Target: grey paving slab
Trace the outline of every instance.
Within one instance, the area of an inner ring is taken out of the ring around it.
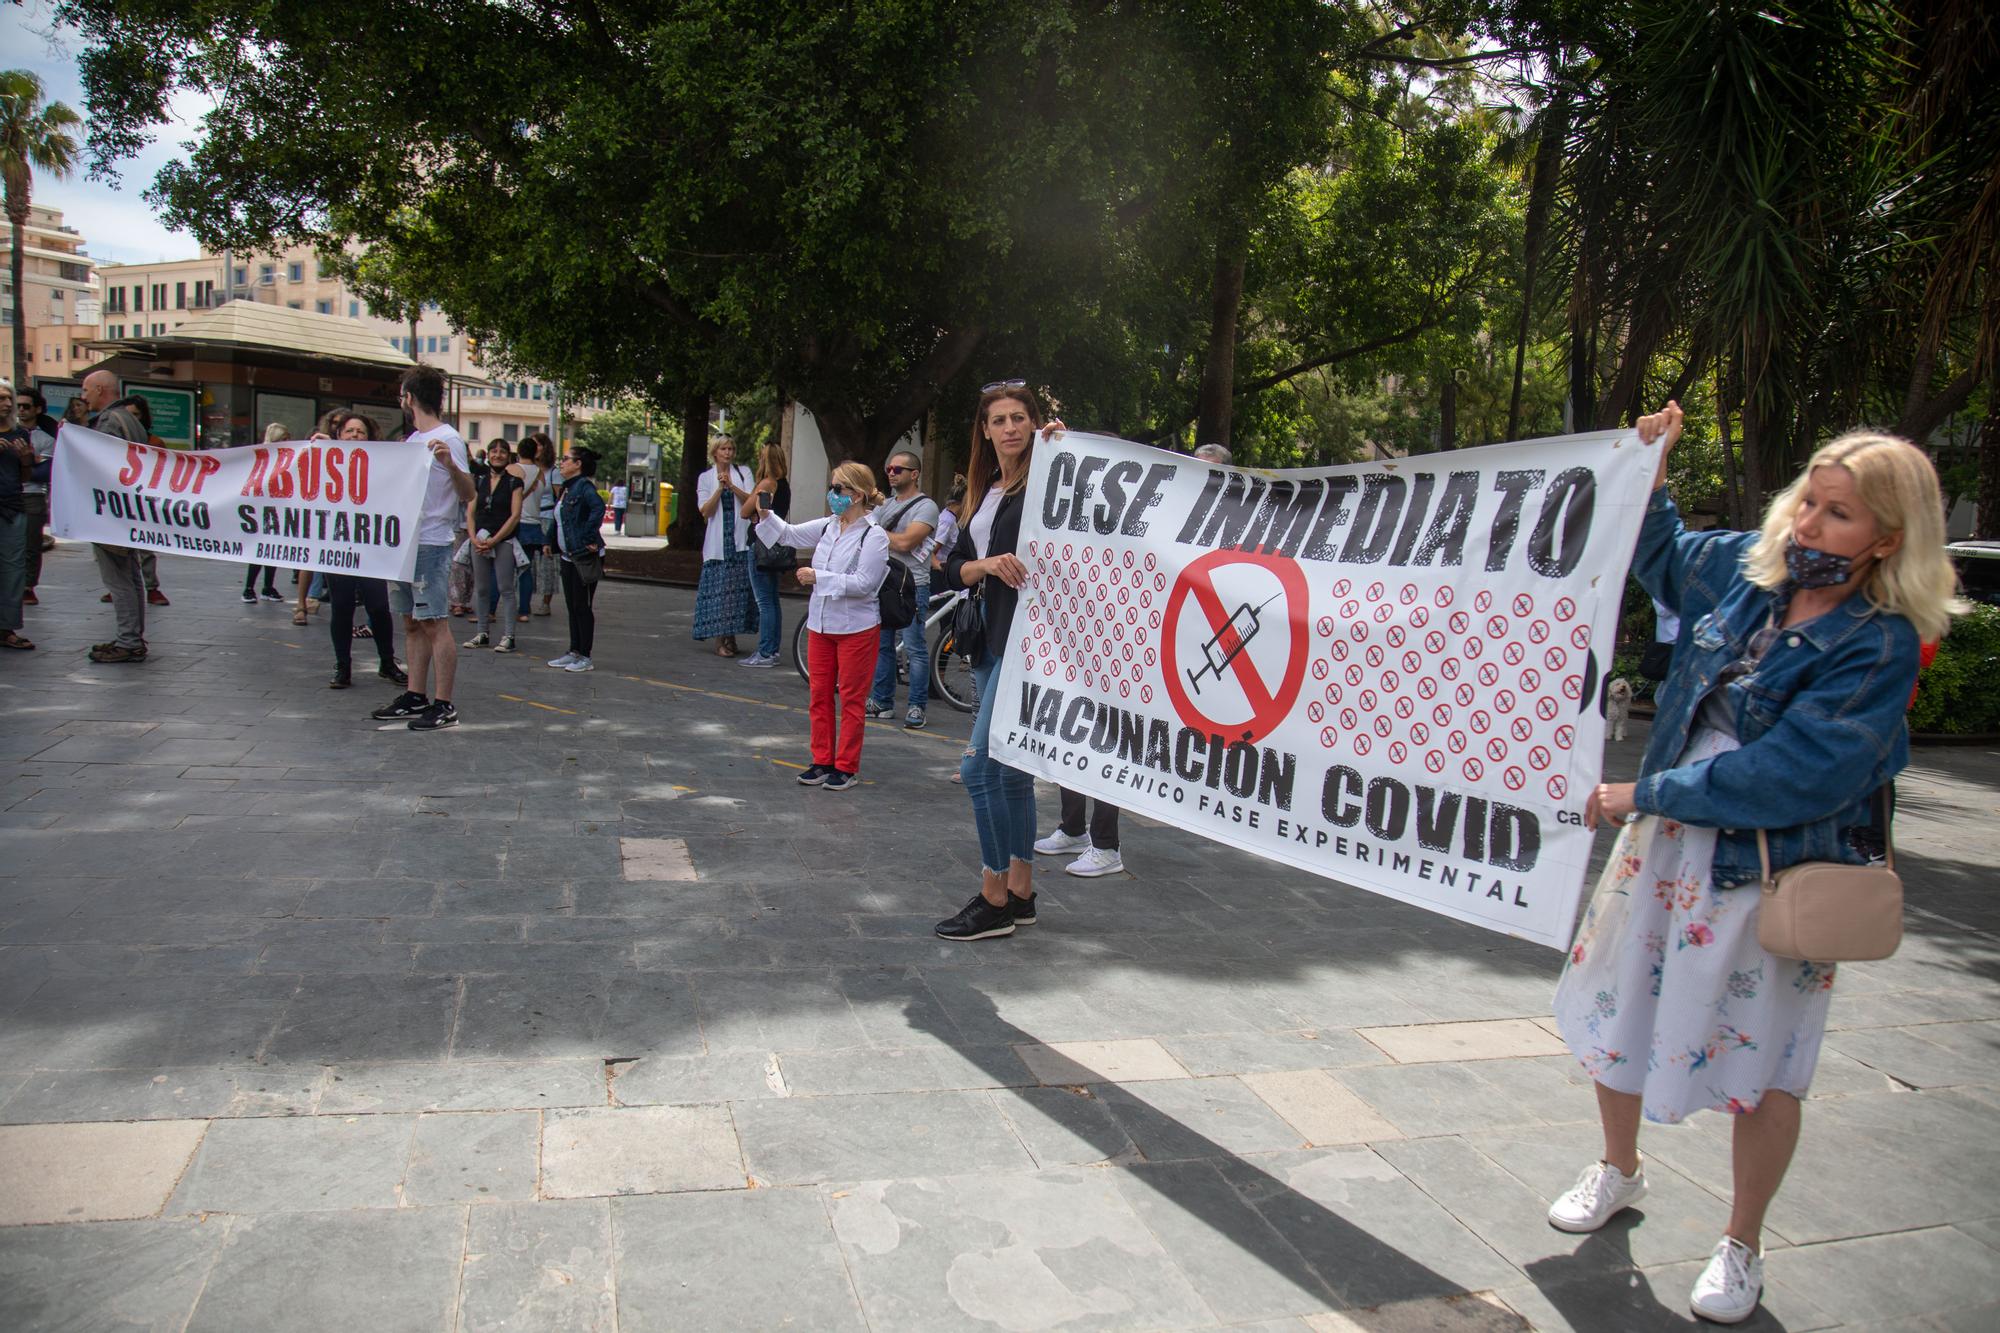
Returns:
[[[810,1189],[772,1189],[733,1194],[680,1195],[617,1199],[611,1205],[618,1270],[618,1315],[622,1327],[867,1329],[820,1192]]]
[[[1388,1058],[1377,1048],[1347,1029],[1333,1029],[1322,1032],[1235,1032],[1206,1036],[1167,1036],[1160,1043],[1194,1076],[1292,1071],[1388,1063]]]
[[[1303,1148],[1307,1141],[1250,1088],[1232,1077],[1092,1085],[1092,1089],[1130,1136],[1146,1160],[1156,1162],[1189,1159],[1206,1159]]]
[[[106,1329],[182,1329],[230,1227],[226,1218],[204,1221],[142,1221],[42,1227],[0,1227],[0,1325],[13,1330],[88,1333]]]
[[[42,1070],[26,1076],[0,1106],[0,1122],[116,1121],[308,1114],[317,1106],[325,1072],[317,1066],[297,1067],[246,1065],[241,1067],[91,1070]]]
[[[748,1169],[759,1181],[778,1185],[930,1173],[952,1170],[1030,1169],[1034,1164],[986,1092],[943,1091],[830,1098],[791,1098],[746,1102],[733,1107]]]
[[[1530,1282],[1497,1289],[1497,1296],[1526,1319],[1537,1333],[1680,1333],[1716,1327],[1692,1316],[1687,1302],[1706,1259],[1646,1269],[1620,1268],[1616,1263],[1616,1237],[1596,1241],[1606,1252],[1586,1254],[1574,1262],[1554,1258],[1537,1264],[1529,1271]],[[1813,1300],[1814,1295],[1773,1279],[1767,1266],[1765,1292],[1756,1313],[1736,1327],[1756,1333],[1804,1333],[1844,1326],[1839,1317]]]
[[[1789,1287],[1811,1293],[1814,1301],[1843,1320],[1860,1321],[1946,1312],[1991,1303],[2000,1286],[2000,1254],[1954,1228],[1944,1227],[1812,1244],[1766,1255],[1767,1274]]]
[[[235,1221],[187,1326],[188,1333],[234,1333],[247,1329],[282,1328],[307,1333],[349,1333],[360,1328],[385,1333],[432,1333],[450,1326],[468,1225],[463,1208],[279,1214]]]
[[[471,1209],[461,1281],[457,1328],[463,1333],[607,1333],[616,1327],[616,1297],[610,1214],[604,1199],[495,1204]]]
[[[238,1063],[259,1059],[297,985],[293,978],[252,976],[237,978],[157,977],[111,978],[58,977],[50,979],[14,1008],[0,1036],[0,1068],[121,1068]]]
[[[562,1198],[711,1190],[738,1190],[748,1187],[742,1148],[728,1106],[653,1106],[552,1110],[543,1119],[541,1194],[545,1197]]]
[[[1345,1068],[1332,1075],[1409,1136],[1466,1133],[1503,1126],[1547,1124],[1546,1102],[1524,1098],[1484,1077],[1477,1062]],[[1567,1099],[1587,1106],[1590,1094],[1579,1089],[1566,1089]],[[1564,1113],[1563,1119],[1577,1118],[1573,1111]]]
[[[1062,1088],[1020,1087],[995,1095],[992,1099],[1038,1167],[1096,1164],[1106,1162],[1127,1163],[1140,1160],[1139,1151],[1124,1126],[1113,1116],[1102,1098],[1090,1087]]]
[[[1105,1171],[1058,1170],[1016,1175],[979,1175],[838,1185],[826,1190],[834,1226],[871,1328],[882,1330],[974,1329],[992,1327],[1137,1328],[1209,1324],[1214,1316]]]
[[[826,971],[802,973],[702,972],[693,978],[700,1005],[702,1032],[708,1051],[808,1051],[867,1045],[867,1036],[849,1006],[840,984]]]
[[[465,979],[465,995],[452,1048],[453,1057],[483,1059],[545,1059],[582,1056],[608,1060],[695,1054],[704,1050],[693,990],[679,974],[632,973],[577,976],[559,973],[508,976],[478,976]]]
[[[611,1096],[617,1105],[676,1104],[731,1102],[785,1095],[785,1078],[774,1056],[749,1051],[691,1056],[651,1056],[610,1067]]]
[[[361,977],[315,973],[304,977],[267,1049],[268,1059],[298,1063],[442,1058],[448,1049],[459,998],[459,985],[453,978]]]
[[[1027,1086],[1035,1081],[1010,1047],[961,1048],[931,1045],[896,1048],[870,1048],[786,1054],[779,1059],[785,1084],[793,1095],[825,1095]]]
[[[428,1113],[418,1117],[401,1198],[405,1206],[528,1200],[535,1197],[540,1159],[541,1118],[538,1112],[484,1112]]]
[[[241,1214],[397,1207],[416,1121],[415,1116],[244,1119],[213,1122],[199,1152],[166,1207],[169,1215],[216,1212]]]
[[[571,1059],[522,1062],[465,1062],[339,1064],[328,1069],[318,1111],[330,1115],[419,1111],[479,1111],[603,1105],[607,1080],[603,1064],[597,1060]]]

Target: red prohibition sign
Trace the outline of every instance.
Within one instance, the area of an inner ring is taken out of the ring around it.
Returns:
[[[1473,606],[1475,611],[1482,613],[1486,612],[1491,606],[1493,600],[1491,592],[1487,590],[1482,590],[1475,595]]]
[[[1350,664],[1346,670],[1345,679],[1349,685],[1358,685],[1365,677],[1365,672],[1359,664]]]
[[[1385,623],[1395,615],[1395,608],[1390,604],[1383,604],[1375,609],[1372,618],[1377,623]]]
[[[1435,697],[1438,687],[1434,678],[1428,677],[1422,677],[1417,683],[1416,689],[1419,696],[1424,699],[1428,700]]]
[[[1403,648],[1407,637],[1406,632],[1401,625],[1394,625],[1387,631],[1386,642],[1393,648]]]
[[[1134,553],[1128,549],[1123,554],[1122,561],[1125,568],[1129,570],[1133,568],[1136,562]]]
[[[1143,703],[1151,703],[1153,693],[1151,685],[1145,685],[1141,687],[1140,695]]]
[[[1487,741],[1486,752],[1491,760],[1497,763],[1505,759],[1507,752],[1507,746],[1504,740],[1496,736]]]
[[[1589,626],[1579,625],[1574,628],[1571,633],[1571,643],[1579,650],[1587,649],[1591,638]]]
[[[1434,604],[1440,608],[1451,606],[1454,596],[1454,592],[1449,586],[1438,588],[1433,597]]]
[[[1083,563],[1088,564],[1093,560],[1094,547],[1087,545],[1082,549],[1081,559]]]
[[[1051,642],[1045,640],[1039,646],[1039,651],[1040,655],[1046,658],[1052,653],[1052,646]]]
[[[1065,670],[1065,680],[1072,682],[1076,679],[1077,671],[1075,665],[1068,665]]]
[[[1399,600],[1406,605],[1414,603],[1419,595],[1417,588],[1411,584],[1405,584],[1399,595]]]
[[[1380,677],[1380,685],[1385,692],[1394,692],[1400,687],[1401,679],[1400,675],[1394,670],[1385,670]]]
[[[1468,722],[1469,727],[1477,734],[1483,735],[1490,729],[1491,723],[1490,715],[1484,710],[1475,710],[1469,715]]]
[[[1353,744],[1356,754],[1366,756],[1372,748],[1372,739],[1365,733],[1356,733],[1353,737]]]
[[[1484,647],[1483,641],[1477,637],[1467,638],[1461,650],[1468,659],[1476,660],[1483,655]]]
[[[1514,615],[1524,617],[1530,615],[1533,610],[1533,599],[1528,594],[1522,593],[1516,595],[1512,603]]]
[[[1563,775],[1558,774],[1550,777],[1547,783],[1547,789],[1551,798],[1557,800],[1561,800],[1565,797],[1567,789],[1567,781]]]
[[[1093,619],[1092,623],[1093,633],[1101,635],[1104,631],[1103,621],[1100,619]]]
[[[1336,745],[1338,738],[1338,734],[1333,727],[1324,727],[1319,734],[1323,746],[1330,748]]]
[[[1370,584],[1366,591],[1366,598],[1370,601],[1380,601],[1384,595],[1386,590],[1383,582],[1377,581]]]
[[[1134,650],[1132,645],[1128,643],[1121,643],[1120,648],[1120,654],[1123,660],[1128,663],[1132,662],[1134,658]]]
[[[1343,620],[1352,620],[1359,612],[1359,603],[1351,599],[1342,603],[1337,611]]]
[[[1580,676],[1572,676],[1565,678],[1563,684],[1563,694],[1572,700],[1580,700],[1582,692],[1582,682]]]
[[[1528,636],[1531,642],[1538,644],[1545,642],[1551,633],[1551,629],[1547,621],[1541,620],[1535,620],[1529,625]]]
[[[1329,652],[1334,661],[1345,661],[1349,654],[1349,646],[1345,640],[1335,639],[1330,643]]]
[[[1415,706],[1408,697],[1399,697],[1396,701],[1394,710],[1399,718],[1407,720],[1414,714]]]
[[[1499,676],[1499,669],[1495,664],[1485,663],[1480,666],[1477,673],[1477,678],[1482,686],[1490,687],[1497,683]]]
[[[1317,680],[1325,680],[1330,670],[1328,662],[1324,659],[1315,659],[1310,666],[1313,677]]]
[[[1376,709],[1378,701],[1376,693],[1371,689],[1363,689],[1357,697],[1357,701],[1362,711],[1371,713]]]
[[[1119,693],[1121,698],[1125,697],[1129,697],[1131,689],[1130,683],[1122,680],[1119,683]]]
[[[1447,621],[1448,627],[1454,634],[1463,634],[1470,625],[1470,617],[1463,611],[1453,612]]]
[[[1476,692],[1469,682],[1461,682],[1454,691],[1454,697],[1459,706],[1469,706],[1476,697]]]
[[[1432,711],[1432,720],[1441,727],[1450,725],[1453,715],[1453,711],[1450,705],[1441,703],[1435,706]]]
[[[1384,659],[1384,651],[1380,645],[1369,647],[1364,654],[1364,658],[1370,668],[1380,667]]]
[[[1350,731],[1354,729],[1358,723],[1357,714],[1351,709],[1343,709],[1339,716],[1339,720],[1342,727]]]
[[[1066,560],[1070,560],[1074,558],[1074,550],[1072,545],[1066,543],[1062,549],[1062,557]]]
[[[1493,705],[1497,711],[1504,714],[1511,713],[1516,705],[1516,699],[1511,690],[1501,689],[1495,694]]]
[[[1401,662],[1404,671],[1412,674],[1418,672],[1422,665],[1422,658],[1414,651],[1404,652]]]
[[[1565,666],[1567,659],[1567,654],[1562,648],[1553,646],[1546,650],[1543,660],[1547,668],[1552,671],[1559,671]]]
[[[1407,748],[1403,742],[1398,741],[1391,744],[1388,751],[1388,757],[1393,764],[1402,765],[1407,759]]]
[[[1339,598],[1345,598],[1351,590],[1352,585],[1350,580],[1343,578],[1335,582],[1331,588],[1332,596]]]
[[[1519,642],[1509,641],[1503,649],[1503,659],[1510,665],[1519,665],[1525,658],[1525,649]]]
[[[1483,765],[1480,760],[1475,757],[1468,757],[1463,761],[1462,770],[1467,780],[1476,782],[1480,780],[1483,775]]]
[[[1503,775],[1503,780],[1508,789],[1519,791],[1526,783],[1526,774],[1519,766],[1508,766]]]
[[[1532,735],[1533,725],[1527,718],[1515,718],[1510,727],[1510,733],[1516,742],[1526,742]]]
[[[1136,628],[1134,632],[1135,641],[1141,645],[1145,644],[1147,637],[1147,630],[1143,628]],[[1133,617],[1135,620],[1137,616],[1132,613],[1127,613]]]
[[[1430,750],[1425,757],[1425,766],[1431,773],[1438,773],[1442,771],[1446,762],[1442,753],[1436,750]]]
[[[1322,721],[1324,716],[1324,706],[1316,700],[1308,704],[1307,713],[1309,721],[1316,724]]]
[[[1365,621],[1355,621],[1350,628],[1350,637],[1357,643],[1366,641],[1369,635],[1369,627]]]
[[[1092,671],[1086,670],[1083,677],[1086,687],[1094,687],[1095,683],[1094,674]]]
[[[1155,664],[1157,657],[1157,650],[1149,646],[1145,651],[1143,659],[1145,665],[1149,667]]]
[[[1389,737],[1393,729],[1391,722],[1385,717],[1378,717],[1374,723],[1374,729],[1377,735],[1385,739]]]
[[[1454,754],[1462,753],[1466,749],[1469,742],[1466,734],[1462,731],[1453,730],[1447,738],[1447,747]]]
[[[1574,744],[1574,728],[1567,724],[1556,729],[1553,739],[1558,747],[1567,750]]]
[[[1414,628],[1422,628],[1429,622],[1429,609],[1420,605],[1412,609],[1408,616],[1408,623]]]
[[[1443,633],[1432,631],[1426,635],[1424,643],[1426,650],[1434,654],[1443,652],[1447,642]]]
[[[1558,599],[1554,604],[1552,611],[1557,620],[1566,622],[1574,617],[1576,610],[1574,601],[1566,596]]]
[[[1334,622],[1330,616],[1322,616],[1316,623],[1316,630],[1321,637],[1331,637],[1334,627]]]
[[[1456,680],[1460,674],[1460,667],[1457,658],[1447,658],[1439,667],[1440,674],[1447,680]]]
[[[1538,770],[1546,770],[1552,761],[1552,753],[1544,746],[1535,746],[1530,750],[1528,758],[1529,764]]]
[[[1507,636],[1510,626],[1509,622],[1504,616],[1494,615],[1487,620],[1486,627],[1488,637],[1497,640],[1503,639]]]
[[[1122,605],[1129,604],[1130,600],[1130,590],[1122,586],[1117,589],[1117,600]]]
[[[1412,723],[1409,730],[1411,741],[1416,744],[1421,745],[1428,742],[1430,734],[1430,727],[1423,722],[1419,721]]]
[[[1329,683],[1323,693],[1327,703],[1331,705],[1339,705],[1343,696],[1343,692],[1339,683]]]
[[[1157,629],[1161,626],[1163,618],[1161,612],[1157,611],[1152,611],[1148,617],[1148,626],[1153,629]]]
[[[1166,587],[1166,579],[1164,573],[1155,573],[1153,581],[1154,591],[1164,591]]]
[[[1559,714],[1559,706],[1553,698],[1543,697],[1537,700],[1536,709],[1537,716],[1546,721],[1552,721]],[[1558,741],[1567,748],[1567,742]]]
[[[1148,553],[1144,559],[1145,568],[1149,571],[1153,571],[1157,566],[1157,559],[1156,555],[1152,553]]]
[[[1521,673],[1519,683],[1522,692],[1531,694],[1539,690],[1540,680],[1540,673],[1533,668],[1526,668]]]

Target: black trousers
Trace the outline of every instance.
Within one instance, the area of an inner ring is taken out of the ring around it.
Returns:
[[[596,585],[585,583],[571,560],[559,560],[561,581],[569,622],[569,650],[586,658],[591,655],[594,638],[594,613],[593,604]]]
[[[1119,808],[1100,799],[1096,801],[1087,821],[1091,845],[1103,850],[1117,850],[1120,844],[1118,826]],[[1087,797],[1062,786],[1060,790],[1061,812],[1060,830],[1072,837],[1080,835],[1085,831]]]
[[[47,493],[25,493],[18,497],[23,511],[28,516],[26,564],[24,588],[30,592],[37,587],[43,564],[43,540],[50,518]]]
[[[246,592],[254,591],[260,566],[253,564],[246,567],[246,574],[244,588]],[[280,567],[266,565],[261,567],[263,571],[263,584],[265,589],[274,590],[274,578]]]
[[[382,580],[328,572],[327,579],[332,610],[330,631],[337,667],[350,669],[355,606],[358,599],[364,608],[380,663],[387,667],[394,667],[393,622],[389,609],[386,583]]]

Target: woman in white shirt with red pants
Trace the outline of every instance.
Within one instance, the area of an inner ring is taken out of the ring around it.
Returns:
[[[851,460],[834,468],[828,494],[829,517],[793,526],[766,512],[755,529],[766,545],[812,549],[811,564],[796,571],[798,582],[812,590],[807,619],[812,765],[798,775],[798,782],[838,792],[856,784],[865,725],[864,706],[873,679],[880,638],[879,590],[887,572],[888,538],[882,529],[866,521],[868,513],[882,500],[871,469]],[[837,740],[834,697],[839,696],[840,714]]]

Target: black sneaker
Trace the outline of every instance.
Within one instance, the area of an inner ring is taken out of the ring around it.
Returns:
[[[432,703],[408,723],[409,729],[424,731],[448,728],[458,725],[459,717],[454,705],[447,701],[438,701]]]
[[[352,683],[351,666],[337,666],[336,670],[329,682],[329,689],[346,689],[351,687]]]
[[[955,916],[936,925],[934,934],[947,940],[968,941],[1011,935],[1017,927],[1011,905],[995,907],[986,901],[983,895],[977,895]]]
[[[250,604],[255,604],[258,599],[254,590],[250,588],[246,588],[242,590],[241,598],[242,602]]]
[[[266,586],[262,591],[261,595],[264,600],[282,602],[286,600],[286,596],[273,587]]]
[[[815,764],[800,772],[797,776],[797,782],[802,785],[815,786],[823,784],[836,770],[826,766]]]
[[[390,703],[373,711],[370,716],[377,720],[387,720],[406,719],[418,716],[428,707],[430,701],[426,696],[420,693],[406,691]]]
[[[377,675],[399,685],[405,685],[409,682],[407,672],[399,665],[392,661],[378,666]]]
[[[865,717],[869,719],[894,719],[894,710],[893,701],[887,702],[878,702],[871,699],[865,703],[864,710]]]
[[[1037,922],[1036,907],[1036,895],[1031,893],[1025,898],[1010,894],[1009,907],[1015,925],[1033,925]]]
[[[824,791],[843,791],[858,784],[858,776],[835,768],[831,770],[821,785]]]

